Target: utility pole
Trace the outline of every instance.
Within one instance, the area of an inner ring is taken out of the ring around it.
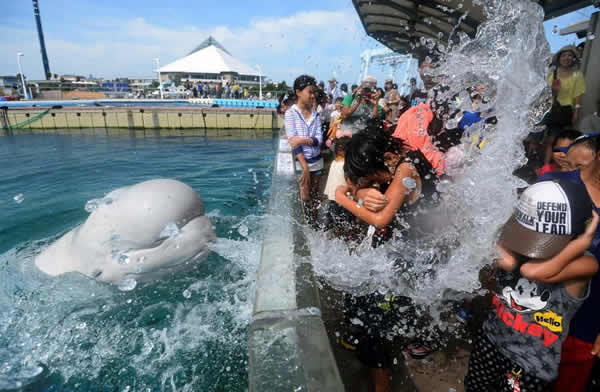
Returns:
[[[21,65],[21,57],[25,56],[24,55],[22,52],[18,52],[17,55],[17,60],[19,71],[20,76],[22,84],[24,99],[27,100],[28,98],[27,90]]]
[[[161,79],[160,70],[160,63],[159,58],[155,58],[154,61],[156,62],[158,78],[159,87],[160,95],[160,99],[163,100],[163,91]]]
[[[259,100],[263,101],[262,86],[262,70],[261,68],[258,64],[256,65],[259,71]]]

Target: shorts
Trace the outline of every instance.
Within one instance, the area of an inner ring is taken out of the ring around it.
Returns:
[[[358,359],[366,366],[372,368],[387,368],[391,367],[394,355],[392,348],[394,339],[401,336],[395,329],[402,321],[414,320],[414,309],[411,313],[411,300],[407,297],[396,297],[377,293],[361,296],[353,296],[347,293],[344,297],[344,314],[347,325],[352,325],[351,342],[357,345]]]
[[[476,340],[469,359],[468,371],[464,381],[465,388],[465,392],[512,392],[516,391],[525,392],[546,392],[550,390],[551,383],[540,379],[532,375],[525,372],[521,367],[498,351],[493,343],[481,332],[476,339]]]
[[[554,382],[553,391],[558,392],[585,392],[589,381],[595,359],[595,356],[590,353],[594,344],[583,341],[572,336],[568,336],[562,346],[561,361],[559,369],[559,378]]]

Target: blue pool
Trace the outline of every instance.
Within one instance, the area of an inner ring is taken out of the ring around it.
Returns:
[[[0,195],[0,386],[0,390],[13,390],[23,386],[33,391],[243,391],[247,389],[247,330],[252,310],[252,300],[260,249],[260,225],[269,191],[276,141],[271,135],[256,139],[221,140],[198,137],[135,138],[125,137],[37,135],[0,137]],[[184,182],[198,191],[215,226],[218,238],[209,257],[190,273],[157,282],[139,285],[134,290],[125,292],[74,273],[51,279],[41,273],[33,265],[33,257],[51,242],[86,219],[85,202],[103,196],[113,189],[153,178],[173,178]]]
[[[277,108],[279,104],[277,100],[257,100],[223,99],[213,98],[199,99],[169,99],[165,100],[153,99],[121,99],[87,100],[68,100],[46,101],[4,101],[0,102],[0,107],[5,106],[9,108],[42,107],[46,108],[56,106],[71,107],[82,106],[105,107],[137,107],[141,106],[146,107],[150,106],[161,107],[171,107],[175,106],[192,107],[210,107],[215,105],[219,107],[244,108],[260,108],[273,109]]]

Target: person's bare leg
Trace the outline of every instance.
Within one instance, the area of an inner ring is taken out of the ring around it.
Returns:
[[[371,378],[373,383],[373,387],[372,391],[377,392],[391,392],[391,368],[383,368],[381,369],[371,369]]]

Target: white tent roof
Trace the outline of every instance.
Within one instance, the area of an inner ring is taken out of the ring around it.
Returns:
[[[214,45],[211,45],[196,51],[184,57],[164,66],[158,70],[162,73],[208,73],[235,72],[241,75],[252,75],[260,76],[258,71],[238,60],[222,49]]]

